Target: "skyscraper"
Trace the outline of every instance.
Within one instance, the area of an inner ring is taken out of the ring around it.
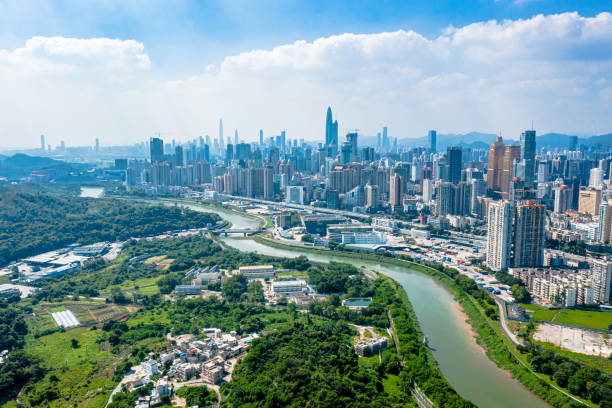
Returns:
[[[366,208],[374,210],[378,208],[378,186],[368,183],[365,187],[365,204]]]
[[[264,190],[263,194],[265,200],[271,200],[274,196],[274,182],[273,184],[274,166],[270,163],[266,163],[264,166],[263,176],[264,178]]]
[[[571,201],[571,192],[567,185],[562,185],[554,190],[554,213],[563,213],[570,209]]]
[[[45,138],[44,134],[42,134],[40,135],[41,147],[41,151],[45,152]]]
[[[174,162],[175,166],[184,166],[184,156],[183,147],[180,145],[176,145],[175,149],[175,153]]]
[[[568,136],[568,145],[569,143],[568,150],[571,151],[576,151],[578,137],[576,136]]]
[[[514,166],[515,160],[518,160],[520,156],[520,146],[516,145],[508,145],[504,147],[503,163],[502,168],[501,191],[504,199],[509,199],[510,183],[515,175],[514,172]]]
[[[224,144],[223,135],[223,124],[222,119],[220,119],[219,124],[219,148],[222,149],[223,149]]]
[[[544,233],[544,222],[546,214],[545,206],[529,200],[516,206],[514,229],[514,244],[513,267],[537,267],[543,265]]]
[[[456,186],[452,183],[445,181],[443,181],[436,186],[436,215],[441,216],[454,214],[455,210],[455,200]]]
[[[263,136],[263,131],[261,128],[259,131],[259,142],[260,146],[263,146],[264,145]]]
[[[430,153],[436,153],[436,142],[437,134],[436,130],[431,130],[428,132],[428,136],[429,148]]]
[[[604,202],[600,204],[599,212],[600,222],[599,233],[600,235],[599,240],[604,243],[608,243],[612,242],[612,203],[608,202]]]
[[[236,146],[239,142],[238,131],[239,130],[235,129],[234,138],[234,143]]]
[[[536,140],[536,134],[535,130],[525,130],[520,137],[520,148],[521,170],[521,174],[517,175],[526,182],[524,183],[530,184],[534,182],[535,166]]]
[[[458,184],[461,179],[462,159],[462,151],[461,147],[455,146],[453,147],[448,147],[447,150],[448,172],[448,180],[454,184]]]
[[[512,205],[507,201],[493,201],[489,203],[487,221],[488,230],[486,254],[486,265],[495,271],[499,271],[510,266],[510,257],[512,229]]]
[[[579,193],[579,199],[578,212],[585,214],[590,214],[594,216],[598,214],[601,201],[601,191],[593,188],[589,188],[586,190],[581,190]]]
[[[283,130],[281,132],[281,147],[280,145],[281,151],[286,151],[286,132],[287,131]],[[336,139],[337,141],[337,138]]]
[[[325,145],[327,153],[327,157],[335,157],[338,152],[338,125],[337,121],[333,121],[332,112],[331,107],[328,107],[326,116],[325,139]]]
[[[159,162],[160,163],[164,161],[163,140],[159,138],[150,138],[150,151],[151,163]]]
[[[388,150],[390,147],[390,145],[388,137],[388,131],[387,126],[384,126],[382,129],[382,144],[383,150]]]
[[[396,211],[401,208],[403,196],[404,188],[404,181],[402,177],[397,174],[392,174],[390,178],[390,184],[389,203],[392,211]]]

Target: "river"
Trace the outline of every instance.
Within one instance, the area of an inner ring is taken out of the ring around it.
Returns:
[[[400,283],[406,292],[418,318],[422,330],[429,338],[429,344],[444,376],[461,395],[481,407],[501,407],[505,408],[524,407],[547,407],[548,405],[511,377],[509,373],[497,367],[486,355],[484,350],[476,342],[470,326],[465,321],[465,316],[449,290],[434,279],[422,273],[396,266],[386,266],[363,260],[353,260],[320,254],[302,253],[298,251],[273,248],[247,239],[237,239],[229,237],[223,239],[225,243],[242,251],[251,251],[273,256],[294,257],[302,254],[315,261],[327,262],[331,260],[350,263],[383,273]],[[218,213],[222,218],[231,221],[234,228],[251,228],[259,226],[256,220],[233,213],[196,205],[187,205],[194,210]]]

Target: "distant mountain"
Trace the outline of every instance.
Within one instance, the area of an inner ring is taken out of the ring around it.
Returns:
[[[450,146],[460,146],[475,149],[488,149],[491,143],[497,140],[498,135],[473,131],[465,134],[437,134],[437,151],[443,151]],[[570,135],[558,133],[547,133],[536,136],[536,143],[537,147],[552,147],[564,148],[569,145],[569,139]],[[612,132],[608,134],[578,138],[578,146],[593,147],[602,147],[600,148],[612,147]],[[427,136],[415,138],[403,138],[398,140],[398,145],[402,145],[410,147],[426,147],[429,143]],[[377,142],[375,137],[366,136],[359,140],[360,145],[374,146]],[[517,144],[520,142],[515,139],[504,138],[505,144]]]
[[[11,156],[0,156],[0,177],[5,177],[11,179],[17,179],[29,176],[32,170],[42,170],[49,171],[53,178],[64,176],[73,171],[79,171],[79,165],[74,165],[66,162],[45,157],[31,156],[21,153]]]

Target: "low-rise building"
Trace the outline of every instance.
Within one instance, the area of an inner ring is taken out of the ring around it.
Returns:
[[[308,291],[307,283],[303,280],[289,280],[285,281],[276,281],[272,282],[272,289],[273,293],[279,295],[283,295],[297,293],[303,293]]]
[[[370,356],[383,350],[387,348],[388,344],[388,339],[385,337],[380,337],[365,341],[360,341],[355,344],[355,349],[356,353],[360,356]]]
[[[197,295],[201,293],[202,287],[201,285],[177,285],[175,288],[175,293],[181,295]]]
[[[251,266],[243,266],[239,268],[239,273],[247,277],[248,280],[254,279],[258,279],[273,278],[275,275],[275,270],[273,265],[255,265]]]

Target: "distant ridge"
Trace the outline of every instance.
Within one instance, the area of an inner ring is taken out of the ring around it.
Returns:
[[[487,149],[497,139],[498,135],[474,131],[463,134],[437,134],[437,150],[441,151],[450,146],[460,146],[474,149],[478,148]],[[559,133],[548,133],[536,136],[536,144],[538,148],[543,147],[558,148],[563,149],[569,145],[569,138],[571,135]],[[587,137],[578,137],[578,146],[593,147],[602,147],[600,148],[612,147],[612,133],[591,136]],[[411,147],[428,146],[429,142],[427,136],[423,136],[416,138],[404,138],[398,139],[398,145],[403,145]],[[372,146],[376,144],[376,137],[365,136],[359,140],[359,145],[367,145]],[[502,135],[506,144],[518,144],[519,140],[512,138],[506,138]]]

